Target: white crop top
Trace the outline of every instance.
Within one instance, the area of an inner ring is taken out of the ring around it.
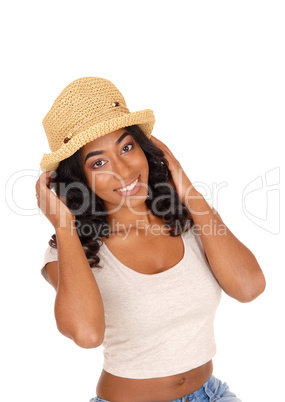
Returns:
[[[188,371],[204,364],[213,358],[216,353],[216,346],[214,336],[214,316],[221,297],[221,289],[210,268],[205,256],[204,249],[199,235],[193,227],[181,235],[184,243],[184,255],[181,261],[168,270],[155,274],[143,274],[135,271],[121,263],[111,252],[104,243],[99,251],[100,265],[104,268],[91,268],[96,280],[103,300],[105,319],[105,333],[103,342],[104,370],[114,375],[127,378],[140,379],[154,378],[168,376]],[[42,272],[46,263],[57,260],[57,250],[49,246],[45,254]]]

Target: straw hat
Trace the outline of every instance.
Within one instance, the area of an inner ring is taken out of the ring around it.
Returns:
[[[122,95],[112,82],[106,79],[94,77],[84,77],[76,80],[70,83],[60,94],[54,102],[50,110],[43,120],[43,124],[47,137],[51,153],[43,155],[40,165],[42,172],[56,170],[59,164],[59,162],[73,155],[76,151],[89,142],[94,140],[99,137],[122,128],[134,125],[138,125],[149,139],[155,122],[155,118],[152,110],[148,109],[136,112],[130,112]]]

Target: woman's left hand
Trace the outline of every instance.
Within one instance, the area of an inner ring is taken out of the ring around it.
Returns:
[[[153,143],[155,145],[163,151],[164,155],[167,160],[169,164],[169,170],[170,170],[173,182],[174,185],[180,200],[183,204],[187,206],[186,202],[189,195],[195,194],[199,194],[184,171],[180,163],[174,156],[167,146],[161,141],[152,135],[150,139]]]

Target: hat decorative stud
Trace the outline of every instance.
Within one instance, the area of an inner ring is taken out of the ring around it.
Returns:
[[[63,141],[65,144],[68,143],[70,139],[71,139],[73,134],[72,135],[71,133],[69,137],[65,137],[64,141]]]
[[[120,106],[120,103],[116,101],[117,102],[113,102],[112,105],[113,106],[115,107]]]

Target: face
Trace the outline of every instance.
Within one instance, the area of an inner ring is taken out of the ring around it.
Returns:
[[[126,129],[123,128],[100,137],[82,147],[82,163],[84,172],[89,186],[104,202],[107,210],[114,210],[117,206],[125,207],[129,206],[134,207],[145,202],[148,192],[148,181],[149,169],[147,160],[143,151]]]

